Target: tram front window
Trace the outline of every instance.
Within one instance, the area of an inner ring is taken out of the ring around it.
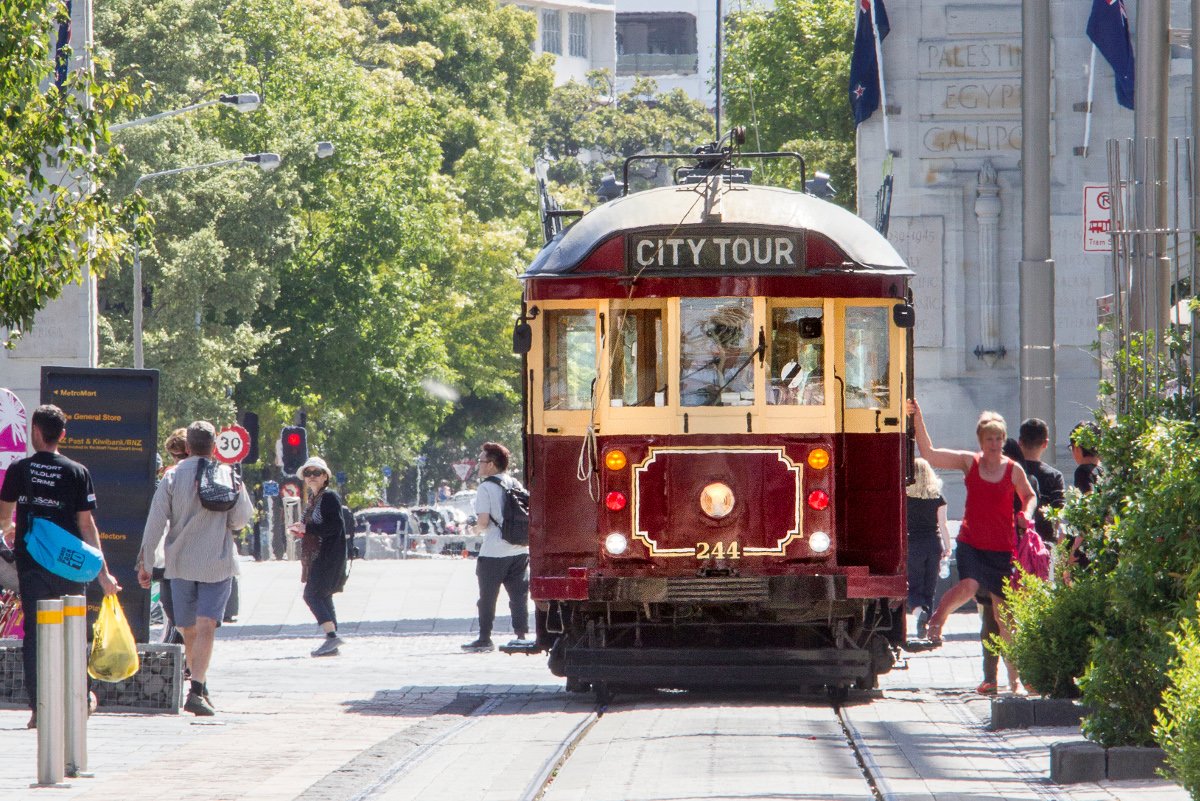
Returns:
[[[753,303],[751,298],[685,298],[680,302],[680,404],[685,407],[712,406],[745,406],[754,404],[753,371],[752,363],[755,349],[753,342]]]
[[[847,408],[882,408],[890,405],[888,307],[847,307],[845,321],[845,404]]]
[[[544,373],[544,405],[546,410],[580,410],[590,408],[592,387],[596,374],[596,330],[595,313],[591,310],[548,310],[545,314]]]
[[[661,406],[665,404],[666,364],[663,349],[663,325],[661,309],[614,309],[616,334],[613,344],[611,372],[611,405],[616,406]]]
[[[818,307],[793,307],[789,308],[772,308],[771,313],[771,331],[769,387],[767,400],[769,405],[821,405],[825,403],[823,310]]]

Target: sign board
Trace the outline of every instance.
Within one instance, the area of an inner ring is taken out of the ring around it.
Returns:
[[[1083,251],[1088,252],[1111,252],[1112,246],[1110,230],[1111,218],[1111,197],[1108,185],[1085,185],[1083,200]]]
[[[120,601],[137,642],[149,641],[150,592],[138,586],[136,568],[145,523],[156,486],[156,457],[158,450],[158,371],[150,370],[50,367],[41,368],[41,403],[52,403],[62,408],[67,418],[67,429],[59,448],[63,455],[84,465],[90,471],[97,496],[97,508],[94,515],[109,569],[121,586]],[[89,585],[89,614],[99,609],[100,591],[95,581]]]
[[[392,474],[392,468],[389,466],[384,466],[382,469],[382,473],[385,478],[390,478]]]
[[[690,272],[744,270],[748,272],[794,271],[801,270],[806,266],[805,237],[794,230],[747,229],[731,231],[723,229],[687,228],[683,233],[676,229],[658,229],[639,231],[627,237],[626,267],[630,273],[653,273],[686,274]]]
[[[223,428],[217,433],[215,443],[215,454],[218,460],[226,464],[233,464],[240,463],[250,453],[250,436],[248,431],[240,425],[230,425]]]
[[[10,465],[25,457],[29,448],[27,418],[25,407],[16,394],[5,388],[0,388],[0,486],[2,486],[6,471]]]
[[[264,497],[278,497],[280,494],[280,485],[274,481],[265,481],[262,485],[262,492]]]
[[[286,478],[279,484],[279,495],[284,498],[300,498],[302,494],[302,487],[300,481],[294,478]]]
[[[460,481],[465,481],[475,466],[474,460],[464,460],[454,463],[452,466],[455,473],[458,477]]]

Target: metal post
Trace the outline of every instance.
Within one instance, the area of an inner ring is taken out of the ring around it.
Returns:
[[[88,776],[87,733],[86,727],[88,714],[88,691],[86,670],[87,654],[86,615],[86,597],[81,595],[72,595],[63,597],[64,673],[66,706],[65,711],[65,773],[72,777]]]
[[[721,126],[722,80],[721,68],[722,64],[722,53],[723,13],[721,0],[716,0],[715,17],[715,107],[715,132],[714,141],[719,143],[722,137]]]
[[[274,521],[273,496],[266,496],[267,509],[266,536],[260,536],[260,555],[262,561],[269,561],[273,555]]]
[[[1049,120],[1050,112],[1050,7],[1044,0],[1022,0],[1022,126],[1023,132],[1022,161],[1023,255],[1020,265],[1020,406],[1022,418],[1037,417],[1046,421],[1050,429],[1050,441],[1055,443],[1055,300],[1055,263],[1051,257],[1050,208],[1051,185]]]
[[[143,307],[142,274],[139,246],[135,238],[133,256],[133,303],[132,314],[133,336],[134,364],[135,369],[143,369],[144,365],[143,354]]]
[[[65,762],[64,741],[63,610],[63,600],[39,600],[36,613],[37,637],[37,692],[36,707],[38,739],[38,780],[36,786],[59,786],[63,784]]]

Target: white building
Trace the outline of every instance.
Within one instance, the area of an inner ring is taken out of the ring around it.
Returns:
[[[536,53],[547,53],[555,55],[555,84],[560,85],[571,81],[584,82],[588,71],[598,69],[616,70],[616,59],[614,21],[614,8],[612,0],[521,0],[517,6],[536,15],[538,26],[534,47]]]

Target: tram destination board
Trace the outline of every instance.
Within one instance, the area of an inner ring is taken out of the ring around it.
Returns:
[[[627,238],[626,264],[628,270],[635,272],[681,274],[743,272],[793,272],[803,269],[806,263],[805,237],[802,232],[792,229],[750,228],[686,228],[682,229],[647,229],[630,233]]]
[[[97,507],[94,516],[110,571],[122,587],[120,601],[137,641],[149,641],[150,593],[137,585],[136,565],[143,530],[154,492],[158,433],[158,370],[51,367],[41,368],[41,402],[60,406],[67,417],[67,430],[59,449],[64,455],[84,465],[90,471],[97,496]],[[100,597],[97,583],[89,584],[89,618],[98,610]]]

